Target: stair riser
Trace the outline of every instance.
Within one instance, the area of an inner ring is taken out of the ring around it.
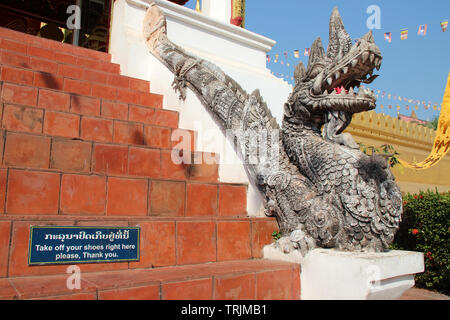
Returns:
[[[264,260],[254,260],[252,261],[243,261],[221,262],[213,264],[204,264],[188,266],[159,268],[151,270],[124,270],[116,272],[92,273],[80,273],[80,287],[72,290],[67,287],[67,280],[70,275],[11,278],[7,279],[0,279],[0,299],[57,299],[108,300],[112,299],[145,300],[180,300],[184,299],[193,300],[236,300],[293,299],[298,300],[300,296],[300,271],[298,265]]]
[[[57,219],[53,216],[30,216],[2,217],[0,221],[0,278],[39,275],[66,274],[67,265],[28,266],[28,244],[31,225],[86,226],[139,226],[141,230],[140,262],[100,263],[87,263],[78,265],[82,272],[93,272],[115,270],[137,269],[198,264],[222,261],[253,259],[262,257],[262,249],[264,245],[271,243],[271,233],[276,227],[276,223],[273,219],[265,218],[205,218],[201,219],[181,218],[123,217],[125,216],[107,217],[66,216]]]

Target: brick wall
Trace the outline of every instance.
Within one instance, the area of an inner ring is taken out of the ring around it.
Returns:
[[[261,258],[263,245],[271,242],[271,232],[279,228],[273,218],[249,218],[246,211],[246,185],[228,184],[218,182],[218,164],[175,164],[171,159],[172,148],[181,140],[171,141],[171,135],[178,127],[178,112],[162,109],[163,96],[151,93],[149,82],[120,75],[120,66],[110,62],[110,55],[31,36],[0,28],[0,124],[0,279],[30,275],[49,275],[65,273],[67,266],[56,265],[31,267],[27,264],[30,225],[63,225],[141,226],[141,261],[81,265],[84,272],[116,270],[129,270]],[[184,130],[192,139],[191,146],[195,148],[195,132]],[[194,153],[192,157],[203,157],[202,153]],[[226,286],[227,280],[222,278],[219,283]],[[175,283],[168,292],[176,289]]]

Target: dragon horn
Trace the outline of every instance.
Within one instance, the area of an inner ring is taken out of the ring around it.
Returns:
[[[310,54],[308,62],[308,68],[309,68],[317,61],[323,60],[325,56],[325,53],[322,42],[320,37],[316,38],[312,45],[310,50]]]
[[[352,45],[352,41],[349,35],[346,31],[341,17],[337,8],[334,8],[331,15],[329,25],[329,41],[327,51],[327,56],[331,59],[335,59],[344,56],[350,49]]]
[[[306,75],[306,70],[302,62],[300,61],[297,65],[294,72],[294,78],[296,83],[300,82],[302,78]]]
[[[368,42],[375,43],[373,35],[372,30],[370,30],[360,39],[364,39]]]

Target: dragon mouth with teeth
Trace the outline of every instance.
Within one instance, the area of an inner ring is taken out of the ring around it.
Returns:
[[[336,8],[330,17],[330,30],[328,47],[325,53],[320,37],[315,40],[311,47],[308,65],[306,69],[301,62],[297,65],[294,75],[296,83],[293,93],[290,98],[289,105],[293,106],[292,113],[294,114],[296,110],[303,110],[302,107],[294,107],[301,105],[309,112],[311,121],[319,127],[325,124],[329,137],[341,133],[349,124],[353,114],[374,109],[376,105],[376,99],[373,91],[362,86],[362,84],[370,84],[378,75],[374,74],[374,69],[379,70],[381,66],[382,56],[380,51],[375,43],[371,30],[354,44],[344,27],[342,20]]]
[[[379,50],[374,43],[366,40],[366,38],[372,38],[371,33],[358,41],[358,42],[339,63],[331,67],[329,71],[325,69],[317,75],[310,91],[310,97],[312,101],[317,101],[317,107],[331,108],[335,110],[344,111],[354,113],[374,109],[376,100],[374,93],[369,89],[360,87],[362,83],[369,84],[379,75],[373,74],[374,69],[380,70],[382,57]],[[364,47],[363,51],[358,50],[360,47]]]

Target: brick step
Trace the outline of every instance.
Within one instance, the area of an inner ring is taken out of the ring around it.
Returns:
[[[0,213],[4,212],[9,215],[43,215],[48,214],[65,216],[74,215],[84,215],[102,217],[111,216],[215,217],[217,216],[240,217],[246,216],[246,185],[230,184],[215,182],[178,181],[147,178],[109,176],[90,174],[90,175],[27,170],[12,168],[0,169],[0,179],[1,183],[0,192]]]
[[[111,62],[111,54],[94,50],[56,41],[27,34],[6,28],[0,27],[0,47],[4,49],[24,54],[28,54],[31,56],[42,57],[63,62],[66,59],[79,57],[98,61]],[[50,52],[57,53],[52,55],[53,54]]]
[[[101,80],[102,76],[112,75],[120,76],[120,65],[110,62],[103,61],[80,57],[72,56],[68,58],[63,62],[56,60],[56,58],[45,58],[37,56],[33,53],[26,53],[14,51],[3,48],[0,51],[0,63],[7,66],[42,72],[56,75],[64,70],[63,66],[67,66],[66,70],[70,70],[72,68],[80,71],[88,69],[94,70],[100,73],[99,77]],[[96,74],[84,73],[86,77],[88,76],[95,78]],[[50,54],[54,55],[58,54],[50,50]],[[6,40],[2,40],[0,44],[4,45]],[[40,51],[47,50],[48,49],[39,49]]]
[[[150,82],[143,80],[121,75],[104,73],[91,68],[84,68],[61,64],[49,67],[48,70],[38,69],[31,67],[20,67],[9,65],[7,59],[4,64],[0,59],[1,72],[0,74],[3,80],[18,84],[31,85],[52,89],[61,90],[65,89],[78,90],[74,93],[84,94],[89,89],[85,86],[91,86],[91,92],[109,91],[103,94],[117,95],[116,90],[121,94],[132,94],[128,91],[135,93],[137,92],[148,93],[150,90]]]
[[[87,272],[122,270],[187,265],[249,259],[262,259],[262,250],[264,246],[272,242],[272,232],[278,229],[274,218],[260,217],[230,217],[226,216],[206,217],[156,217],[144,216],[140,217],[122,216],[100,216],[96,217],[83,215],[74,216],[66,215],[24,215],[12,214],[0,216],[0,278],[39,275],[47,275],[64,274],[67,266],[62,265],[28,266],[28,248],[31,226],[137,226],[141,227],[140,244],[140,260],[136,262],[96,263],[89,263],[83,264],[83,269]]]
[[[27,92],[21,86],[13,87],[8,84],[0,85],[1,95],[0,101],[1,105],[0,118],[3,113],[2,128],[7,130],[40,134],[41,133],[72,138],[80,138],[93,141],[125,143],[143,145],[145,140],[143,138],[146,130],[149,137],[153,136],[149,130],[155,127],[161,127],[158,133],[162,143],[161,147],[168,147],[173,129],[178,129],[179,115],[176,111],[118,103],[88,97],[63,95],[45,90],[39,90],[39,98],[34,92],[33,97],[29,97]],[[194,132],[180,129],[173,138],[181,142],[182,137],[189,132],[191,141],[194,142],[195,136]]]
[[[109,62],[112,56],[108,53],[97,51],[69,44],[63,43],[57,41],[23,33],[6,28],[0,27],[0,38],[2,41],[1,47],[6,49],[8,41],[12,41],[23,45],[18,47],[13,51],[25,52],[23,46],[37,47],[51,50],[62,53],[66,53],[72,55],[82,57]]]
[[[9,90],[16,90],[20,89],[23,93],[23,99],[28,98],[27,102],[32,104],[36,102],[32,99],[37,97],[39,88],[48,89],[53,89],[63,93],[81,96],[87,96],[120,102],[157,108],[162,108],[163,96],[148,92],[144,92],[133,89],[128,89],[115,86],[100,84],[95,82],[82,80],[77,80],[70,78],[39,72],[35,72],[23,69],[11,68],[5,66],[1,66],[0,79],[5,82],[4,86],[8,86]]]
[[[136,138],[133,134],[127,135],[121,133],[112,140],[117,141],[120,136],[124,144],[111,144],[80,139],[72,139],[36,134],[0,130],[0,167],[6,167],[19,169],[42,170],[57,173],[69,173],[92,174],[134,178],[139,177],[143,178],[162,179],[181,181],[217,182],[219,175],[219,157],[215,154],[200,152],[193,152],[188,159],[179,155],[188,152],[172,149],[176,144],[170,140],[170,133],[164,128],[146,126],[144,132],[143,145],[134,145],[128,144],[129,140],[122,137]],[[195,147],[192,143],[191,148]]]
[[[120,65],[109,62],[112,57],[108,54],[31,36],[8,30],[2,29],[0,33],[0,63],[3,67],[1,72],[2,78],[15,83],[32,85],[61,90],[65,89],[71,92],[81,94],[101,94],[105,97],[112,99],[123,97],[136,103],[137,92],[149,92],[151,84],[147,81],[120,75]],[[17,42],[15,37],[21,38],[25,36],[25,42]],[[33,44],[27,44],[27,40]],[[42,46],[35,46],[42,43]]]
[[[84,93],[88,90],[84,82],[89,82],[95,91],[108,91],[111,87],[141,92],[149,92],[151,84],[147,81],[126,76],[120,75],[120,65],[110,62],[111,58],[110,54],[105,53],[31,36],[8,30],[2,29],[0,33],[0,65],[3,65],[2,76],[12,82],[24,84],[32,84],[60,90],[65,87],[71,87],[78,92]],[[26,38],[24,42],[19,42],[15,37],[20,38],[24,36]],[[121,94],[128,94],[124,90]],[[31,40],[31,44],[26,42]]]
[[[67,288],[67,275],[20,277],[0,279],[0,299],[65,299],[107,300],[111,299],[176,300],[188,299],[193,300],[249,300],[254,299],[263,300],[300,299],[300,270],[298,264],[261,259],[236,261],[159,268],[87,273],[83,272],[83,265],[79,265],[81,272],[81,279],[80,288],[71,290]]]

